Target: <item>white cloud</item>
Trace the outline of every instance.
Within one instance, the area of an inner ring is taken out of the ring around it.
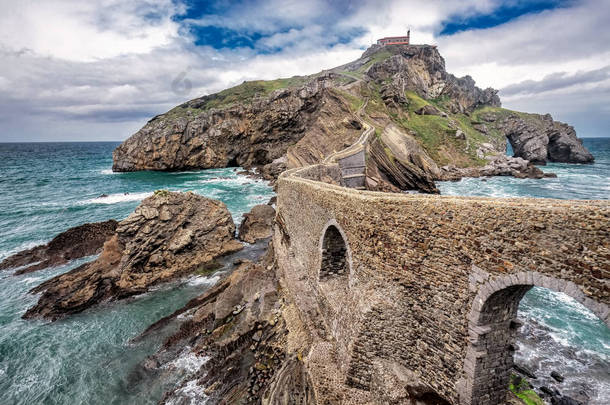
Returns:
[[[178,25],[170,19],[171,15],[181,11],[168,0],[153,2],[144,0],[128,1],[113,0],[87,1],[49,0],[42,1],[28,0],[16,1],[6,0],[0,5],[3,12],[0,18],[0,43],[15,50],[28,49],[39,55],[77,61],[90,61],[113,57],[124,54],[139,53],[147,53],[156,47],[166,46],[177,37]],[[145,18],[151,11],[163,16],[158,19]]]

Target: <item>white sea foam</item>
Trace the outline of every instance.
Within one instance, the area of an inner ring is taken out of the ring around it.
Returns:
[[[195,404],[202,405],[207,403],[207,395],[205,395],[203,387],[199,386],[196,379],[189,381],[182,387],[174,392],[174,396],[170,398],[166,403],[170,405],[185,404]]]
[[[43,279],[41,278],[43,277],[28,277],[21,280],[26,284],[32,284],[37,282]]]
[[[188,285],[195,286],[203,285],[210,286],[216,284],[220,278],[219,274],[214,276],[209,277],[203,276],[197,276],[192,278],[187,281]]]
[[[190,347],[187,346],[181,355],[177,358],[171,362],[167,364],[166,368],[177,368],[183,370],[187,373],[192,374],[196,373],[210,358],[206,356],[199,356],[192,352]]]
[[[103,174],[108,175],[117,174],[119,173],[115,172],[111,169],[104,169],[103,171],[102,169],[100,173]]]
[[[139,192],[141,193],[111,194],[107,196],[102,196],[95,198],[85,200],[80,202],[79,205],[98,204],[113,204],[134,201],[139,201],[153,194],[150,192]]]

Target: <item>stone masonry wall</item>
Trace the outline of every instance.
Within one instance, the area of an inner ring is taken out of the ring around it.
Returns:
[[[378,394],[380,373],[401,374],[398,370],[409,370],[426,386],[452,404],[494,403],[489,393],[504,384],[504,370],[512,364],[511,340],[516,323],[514,317],[521,296],[533,285],[553,288],[571,295],[591,309],[608,324],[610,297],[610,206],[608,202],[531,199],[499,199],[390,194],[354,190],[299,177],[299,168],[284,173],[278,181],[278,219],[274,236],[281,283],[312,334],[303,344],[306,355],[304,359],[318,398],[329,398],[346,403],[383,403]],[[318,278],[322,262],[322,235],[331,220],[347,239],[349,281],[333,286],[331,281],[321,283]],[[493,367],[501,367],[500,374],[494,381],[489,375]]]

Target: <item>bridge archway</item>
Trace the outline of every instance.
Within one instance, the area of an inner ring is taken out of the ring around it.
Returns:
[[[335,220],[331,220],[325,226],[320,239],[320,262],[318,280],[323,282],[335,279],[344,279],[347,281],[351,279],[351,253],[346,235],[339,225]]]
[[[516,318],[519,304],[524,295],[534,286],[541,287],[567,294],[581,303],[601,319],[606,325],[610,326],[610,309],[607,304],[595,301],[585,296],[577,285],[572,282],[546,276],[536,272],[525,272],[496,278],[479,286],[469,317],[469,341],[463,367],[464,377],[459,386],[460,403],[466,405],[492,405],[502,403],[506,398],[513,362],[513,354],[516,349],[515,342],[518,330],[521,324]]]

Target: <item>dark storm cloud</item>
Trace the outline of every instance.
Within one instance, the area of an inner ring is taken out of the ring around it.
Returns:
[[[534,94],[567,88],[575,86],[599,83],[610,78],[610,65],[603,68],[584,72],[577,72],[572,74],[565,72],[554,73],[546,76],[541,80],[537,81],[531,80],[524,81],[507,86],[501,89],[501,95],[508,96],[519,94]]]

